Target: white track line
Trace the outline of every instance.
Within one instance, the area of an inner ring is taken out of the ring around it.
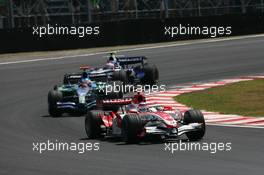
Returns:
[[[257,125],[262,126],[264,126],[264,121],[262,122],[260,122],[256,123],[258,122],[252,123],[248,123],[245,125],[255,126],[259,126]]]
[[[196,87],[192,86],[193,87],[185,88],[179,91],[186,92],[184,91],[188,92],[186,91],[193,91],[191,92],[196,91],[207,89],[207,88],[200,87]]]
[[[176,94],[172,93],[172,94],[167,93],[165,94],[161,93],[159,94],[155,94],[155,97],[168,97],[172,98],[178,95],[180,94]]]
[[[258,122],[263,121],[263,117],[262,119],[260,118],[244,118],[246,119],[230,122],[225,122],[225,124],[231,124],[229,125],[238,124],[246,124],[250,122]]]
[[[197,44],[208,43],[218,42],[225,41],[238,40],[252,38],[263,37],[264,35],[264,34],[259,34],[255,35],[239,36],[237,37],[212,39],[204,40],[200,40],[192,42],[188,41],[184,43],[166,44],[165,45],[163,44],[155,46],[142,47],[126,49],[121,49],[117,51],[119,52],[127,52],[143,50],[155,49],[162,48],[173,47],[180,46]],[[83,57],[87,57],[97,55],[110,53],[106,51],[101,51],[103,52],[99,52],[87,54],[83,54],[67,56],[53,57],[44,58],[36,59],[25,60],[17,61],[4,62],[0,63],[0,65],[6,65],[13,64],[26,63],[42,61],[46,61],[57,60],[68,58]]]
[[[233,125],[219,124],[208,123],[207,125],[216,126],[230,127],[245,128],[260,129],[264,129],[264,126],[256,126],[242,125]]]
[[[146,102],[151,102],[162,103],[175,104],[176,104],[175,101],[171,100],[164,100],[166,101],[158,100],[149,100]]]
[[[146,97],[147,100],[157,100],[168,101],[166,100],[170,101],[172,101],[176,102],[170,97]]]
[[[253,80],[253,78],[251,79],[237,79],[225,80],[225,82],[229,84],[230,83],[234,83],[238,82],[247,81]]]
[[[246,119],[243,118],[238,116],[237,117],[235,116],[233,117],[226,118],[224,117],[220,119],[221,118],[217,119],[209,119],[205,120],[208,122],[215,123],[221,123],[228,124],[226,123],[231,124],[236,124],[231,122],[231,121],[236,120],[242,121]],[[230,122],[231,123],[228,122],[229,120]]]
[[[204,84],[198,85],[200,84],[194,86],[198,87],[206,87],[210,88],[211,87],[224,85],[224,83],[222,84],[210,83],[206,83]]]
[[[205,114],[203,113],[206,120],[213,120],[222,119],[226,119],[234,117],[236,117],[236,118],[240,116],[232,115],[228,115],[214,114]]]

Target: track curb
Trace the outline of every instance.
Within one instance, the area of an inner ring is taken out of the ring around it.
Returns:
[[[247,81],[258,79],[264,79],[264,76],[260,75],[256,76],[247,76],[225,79],[221,79],[221,80],[196,83],[192,83],[183,85],[177,85],[172,87],[168,90],[163,92],[154,93],[147,96],[147,104],[151,106],[154,105],[162,105],[171,106],[175,108],[181,110],[179,111],[184,112],[191,108],[174,100],[173,97],[183,94],[208,89],[213,87],[217,87],[238,82]],[[259,128],[264,127],[264,117],[260,117],[244,116],[232,114],[221,114],[217,112],[214,112],[202,110],[207,124],[226,126],[243,127],[254,127]]]

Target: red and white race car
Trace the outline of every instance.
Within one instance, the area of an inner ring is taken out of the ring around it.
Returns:
[[[193,110],[193,109],[186,111],[183,116],[180,111],[176,110],[169,106],[150,106],[146,105],[145,101],[145,97],[141,94],[137,94],[132,98],[128,98],[113,100],[106,100],[101,102],[105,105],[119,105],[120,109],[117,111],[89,111],[86,117],[85,122],[85,127],[88,138],[95,139],[103,136],[107,136],[122,137],[126,143],[136,142],[143,138],[147,136],[158,136],[163,139],[170,138],[176,138],[184,134],[187,136],[190,141],[197,141],[203,138],[205,131],[205,122],[203,114],[198,110]]]

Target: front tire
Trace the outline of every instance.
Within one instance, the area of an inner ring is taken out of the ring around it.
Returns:
[[[128,114],[123,118],[122,123],[122,134],[125,142],[128,143],[135,143],[139,141],[138,134],[142,131],[143,127],[143,123],[141,117],[139,115],[135,114]]]
[[[199,110],[189,110],[185,112],[183,120],[185,124],[196,123],[201,123],[202,125],[200,129],[196,131],[188,132],[187,131],[186,135],[190,141],[198,141],[202,139],[204,137],[206,129],[205,120],[203,115],[201,111]]]
[[[48,97],[48,107],[49,115],[55,117],[59,117],[63,114],[62,113],[58,108],[57,106],[57,102],[58,102],[62,100],[62,96],[61,92],[60,92],[56,90],[51,90],[50,92],[49,90]]]

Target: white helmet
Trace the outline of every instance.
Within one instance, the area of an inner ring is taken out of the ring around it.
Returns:
[[[157,109],[154,107],[150,107],[149,110],[151,112],[157,112]]]
[[[111,52],[109,58],[108,57],[108,62],[112,62],[116,63],[117,61],[116,57],[116,53],[115,52]]]

